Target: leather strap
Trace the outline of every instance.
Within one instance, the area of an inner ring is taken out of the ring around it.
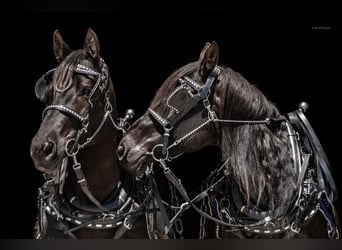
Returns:
[[[218,75],[219,75],[220,71],[218,67],[215,67],[211,72],[208,77],[204,86],[199,90],[198,94],[192,97],[186,104],[180,112],[176,114],[169,118],[169,123],[172,127],[181,119],[200,101],[208,97],[211,87]]]
[[[174,228],[170,227],[170,222],[169,217],[167,213],[164,205],[162,202],[162,200],[157,186],[154,178],[152,176],[152,183],[153,193],[159,209],[162,217],[163,219],[164,226],[164,230],[165,234],[170,234],[168,233],[174,234],[173,229]]]
[[[335,221],[337,217],[335,209],[332,203],[327,196],[326,192],[321,192],[319,198],[319,210],[323,215],[327,222],[329,228],[328,232],[328,236],[331,238],[339,239],[339,231],[336,225]]]
[[[110,210],[105,207],[103,207],[100,203],[93,195],[90,191],[88,187],[88,185],[80,164],[77,162],[75,156],[74,159],[75,163],[73,165],[73,169],[77,178],[77,182],[78,182],[82,190],[87,196],[91,202],[92,202],[103,212],[110,212]]]

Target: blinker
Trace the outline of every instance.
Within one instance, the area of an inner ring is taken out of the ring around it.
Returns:
[[[49,79],[52,75],[55,70],[55,68],[48,71],[40,77],[37,81],[35,85],[35,94],[36,96],[41,102],[46,103],[47,103],[47,89],[51,79]]]
[[[167,105],[173,109],[178,113],[185,107],[187,103],[192,97],[192,96],[189,92],[189,90],[184,87],[181,87],[170,96],[167,101]]]

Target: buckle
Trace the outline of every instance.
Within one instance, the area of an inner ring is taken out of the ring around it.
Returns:
[[[216,111],[211,111],[209,112],[208,113],[208,117],[210,121],[216,121],[217,120],[217,116],[215,112]]]
[[[129,221],[130,216],[126,216],[128,217],[125,217],[123,224],[125,228],[129,229],[128,230],[132,229],[132,225]]]
[[[292,229],[290,230],[297,234],[299,233],[301,229],[298,225],[293,222],[291,225],[290,229]]]
[[[203,100],[203,104],[206,109],[209,109],[211,105],[208,99],[209,98],[206,98]]]

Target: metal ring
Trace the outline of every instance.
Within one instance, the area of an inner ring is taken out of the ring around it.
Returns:
[[[84,118],[82,122],[82,129],[87,129],[87,128],[89,125],[89,115],[87,114]]]
[[[125,120],[126,119],[121,119],[120,123],[120,127],[125,131],[127,131],[130,127],[130,123]]]
[[[151,153],[150,153],[153,159],[158,162],[163,161],[164,161],[168,158],[169,154],[167,147],[166,149],[166,154],[164,158],[159,158],[159,159],[155,157],[154,150],[155,152],[156,148],[165,146],[162,144],[158,144],[156,145],[155,145],[152,149]]]
[[[71,153],[69,153],[68,148],[69,143],[73,141],[77,142],[76,141],[76,139],[72,138],[73,139],[69,139],[66,144],[65,147],[65,151],[67,155],[67,156],[72,157],[73,155],[78,153],[79,148],[77,146],[77,150],[75,152]],[[71,147],[72,148],[74,145]]]
[[[108,100],[109,100],[110,97],[110,93],[108,89],[105,93],[105,99]]]
[[[303,210],[305,208],[306,202],[303,198],[298,201],[298,205],[299,209]]]
[[[174,225],[176,230],[179,234],[181,234],[183,233],[183,224],[180,218],[176,219],[176,220]]]
[[[113,110],[112,106],[110,102],[106,102],[105,105],[105,109],[104,107],[105,111],[106,112],[107,112],[111,113]]]

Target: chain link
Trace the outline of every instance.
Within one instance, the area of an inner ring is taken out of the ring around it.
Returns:
[[[178,207],[180,206],[180,202],[174,185],[169,181],[169,186],[171,197],[171,217],[174,217],[176,214],[176,207]],[[183,225],[182,221],[179,217],[175,220],[174,224],[175,226],[175,230],[177,234],[176,236],[177,236],[181,239],[183,239],[182,232],[183,234]]]

